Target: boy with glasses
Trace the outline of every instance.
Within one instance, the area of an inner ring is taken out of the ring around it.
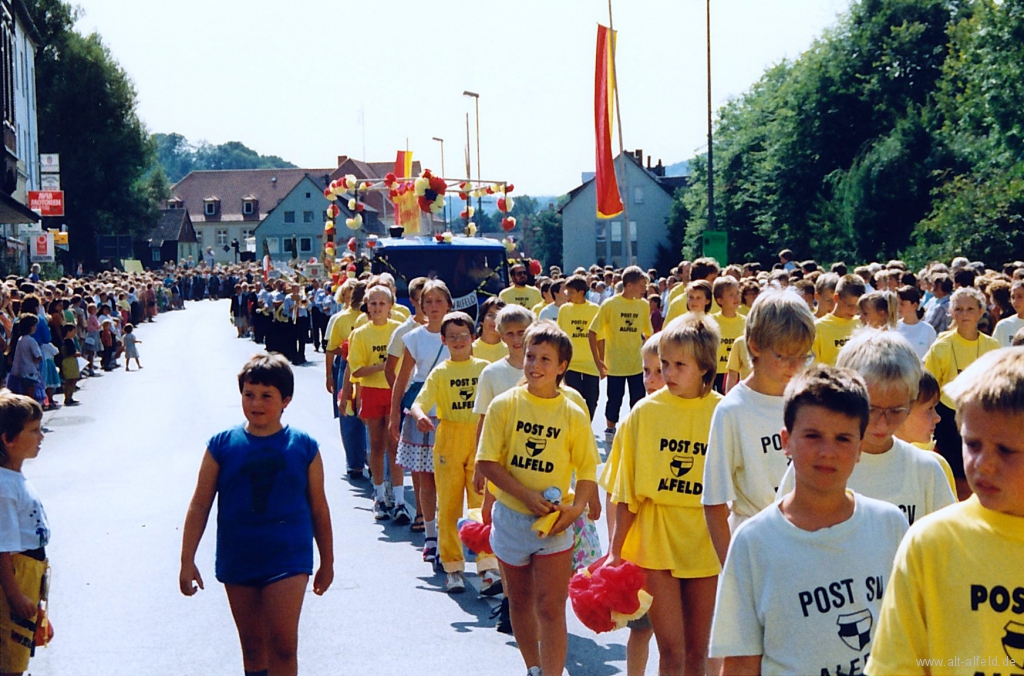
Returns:
[[[862,455],[847,485],[859,494],[891,503],[900,508],[909,524],[930,513],[956,502],[941,456],[918,448],[893,436],[908,416],[917,396],[922,373],[922,365],[911,345],[899,334],[888,331],[867,329],[857,333],[839,353],[837,365],[857,372],[866,381],[870,402],[869,421],[861,446]],[[790,465],[777,492],[779,500],[791,491],[794,483],[794,470]]]
[[[712,421],[704,473],[702,502],[711,537],[720,560],[724,564],[732,532],[744,521],[772,503],[787,466],[780,433],[783,426],[783,394],[791,378],[806,367],[810,359],[809,351],[815,335],[814,318],[807,305],[795,291],[769,289],[759,295],[747,317],[744,338],[753,367],[751,375],[731,389],[716,408]]]

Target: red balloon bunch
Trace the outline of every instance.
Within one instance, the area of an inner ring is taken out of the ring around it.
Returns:
[[[569,584],[569,596],[574,612],[583,624],[598,634],[625,626],[627,621],[636,617],[649,607],[651,597],[642,590],[646,575],[639,567],[629,561],[614,567],[603,567],[604,557],[589,568],[574,575]]]

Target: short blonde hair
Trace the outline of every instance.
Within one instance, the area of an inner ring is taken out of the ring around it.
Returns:
[[[744,336],[749,351],[751,344],[760,350],[792,346],[797,346],[804,350],[809,350],[814,340],[815,334],[814,317],[807,304],[795,290],[769,288],[759,294],[747,316]],[[751,358],[756,361],[756,357],[751,352]]]
[[[987,300],[982,292],[978,289],[974,287],[961,287],[954,291],[950,298],[949,305],[950,309],[956,304],[958,300],[965,298],[970,298],[976,301],[979,307],[984,311],[987,307]]]
[[[852,369],[861,375],[869,386],[874,385],[884,388],[898,386],[903,388],[912,402],[917,400],[923,369],[921,361],[908,341],[900,333],[870,328],[863,328],[855,332],[850,340],[840,351],[836,363],[837,367]]]
[[[365,301],[369,301],[374,296],[385,295],[389,302],[393,304],[394,302],[394,296],[390,287],[382,283],[378,283],[377,285],[371,286],[367,289],[365,296]]]
[[[703,370],[701,397],[707,396],[711,392],[717,373],[718,352],[720,340],[720,334],[717,324],[708,318],[691,313],[687,313],[673,322],[661,332],[659,343],[659,353],[662,348],[670,344],[690,351],[697,363],[699,369]]]
[[[1016,415],[1024,414],[1024,347],[1010,347],[989,352],[970,365],[953,381],[944,388],[945,392],[956,404],[958,425],[961,420],[961,412],[966,404],[977,404],[987,411],[994,411]]]
[[[641,357],[644,358],[650,356],[658,356],[658,348],[662,332],[658,331],[645,341],[641,349]]]
[[[517,304],[510,304],[500,309],[496,318],[496,328],[499,333],[504,333],[507,326],[514,325],[519,325],[527,327],[534,323],[535,317],[531,311]]]

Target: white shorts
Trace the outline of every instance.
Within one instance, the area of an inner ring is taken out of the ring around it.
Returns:
[[[530,564],[532,556],[547,556],[567,552],[573,548],[572,528],[569,528],[558,534],[542,538],[531,528],[538,517],[531,514],[523,514],[512,509],[499,502],[495,502],[492,509],[492,526],[489,539],[492,550],[497,558],[502,562],[513,567],[522,567]]]

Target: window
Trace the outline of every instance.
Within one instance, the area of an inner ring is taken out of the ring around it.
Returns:
[[[204,214],[208,216],[212,216],[216,214],[216,202],[211,201],[207,201],[204,205]]]
[[[306,199],[310,199],[311,197],[311,193],[306,191],[305,196]]]
[[[241,237],[242,239],[249,238],[253,236],[253,230],[252,230],[245,229],[241,231]]]
[[[291,237],[284,237],[283,240],[283,249],[285,253],[289,253],[291,254],[295,253],[295,238]]]
[[[295,223],[295,211],[284,211],[284,223]]]
[[[254,212],[254,203],[251,201],[245,201],[243,204],[243,215],[252,215]]]
[[[607,256],[607,224],[599,221],[595,225],[595,259],[605,259]]]
[[[266,237],[265,241],[267,245],[267,248],[270,254],[277,254],[280,250],[278,237]]]
[[[151,258],[153,262],[161,262],[161,250],[158,248],[151,248]]]
[[[611,256],[617,257],[622,255],[622,223],[617,221],[611,223]]]
[[[198,229],[196,230],[197,244],[198,244],[200,248],[202,248],[203,242],[203,231]]]
[[[228,231],[225,229],[218,229],[216,232],[216,243],[218,247],[227,245],[228,241]]]
[[[313,211],[303,211],[303,223],[313,223],[314,213]]]
[[[644,204],[644,190],[642,186],[635,186],[633,189],[633,204]]]
[[[305,253],[310,253],[312,250],[312,238],[308,237],[303,237],[299,239],[300,252]]]

